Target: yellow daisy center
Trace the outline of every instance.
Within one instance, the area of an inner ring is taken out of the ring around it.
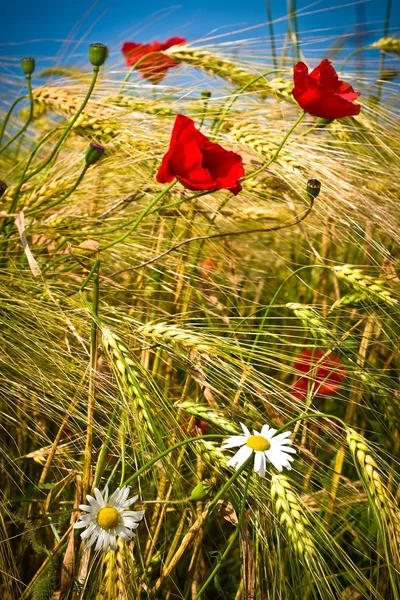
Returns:
[[[255,451],[264,451],[268,450],[271,446],[270,442],[264,437],[260,435],[252,435],[247,439],[246,444],[250,448]]]
[[[107,530],[116,528],[119,525],[121,518],[120,512],[116,508],[112,507],[105,507],[101,508],[97,515],[97,522],[100,527]]]

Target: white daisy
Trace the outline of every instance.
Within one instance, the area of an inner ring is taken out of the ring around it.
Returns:
[[[101,550],[106,551],[110,548],[114,550],[116,547],[116,537],[118,536],[124,540],[130,540],[135,535],[134,531],[138,526],[144,515],[144,511],[131,511],[125,510],[137,500],[138,496],[128,498],[130,488],[127,486],[116,489],[114,493],[108,498],[108,491],[107,486],[102,494],[96,487],[94,490],[95,497],[86,495],[89,505],[79,505],[79,508],[87,513],[81,515],[79,521],[73,525],[75,529],[85,528],[80,537],[87,540],[86,547],[90,547],[96,542],[95,551]]]
[[[290,454],[295,454],[296,450],[288,446],[293,442],[289,438],[292,432],[285,432],[275,435],[277,430],[265,425],[262,427],[261,432],[254,431],[252,436],[246,425],[240,423],[245,435],[239,435],[233,436],[224,441],[222,447],[224,449],[242,446],[237,452],[226,464],[234,467],[238,470],[254,452],[255,455],[254,460],[254,469],[261,477],[265,477],[266,463],[266,458],[280,473],[284,467],[291,469],[290,463],[294,457]]]

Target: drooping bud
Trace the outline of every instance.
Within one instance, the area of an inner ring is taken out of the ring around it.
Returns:
[[[321,186],[321,182],[316,179],[312,179],[308,180],[306,189],[310,199],[314,199],[317,198],[320,192]]]
[[[27,57],[20,60],[22,61],[20,62],[22,70],[26,76],[31,76],[35,69],[35,59],[30,57]]]
[[[86,152],[85,157],[86,164],[89,166],[93,165],[101,158],[105,151],[104,147],[99,144],[92,142],[89,146]]]
[[[211,96],[212,95],[211,91],[207,90],[202,90],[201,93],[201,98],[205,100],[208,100]]]
[[[5,182],[0,180],[0,199],[3,196],[8,186],[7,185]]]
[[[94,43],[90,45],[89,52],[89,59],[92,65],[97,68],[102,66],[107,58],[108,54],[108,48],[104,44],[98,43]]]

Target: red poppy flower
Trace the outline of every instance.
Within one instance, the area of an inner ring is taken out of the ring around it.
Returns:
[[[225,150],[218,144],[211,142],[208,138],[195,128],[194,121],[184,115],[177,115],[171,137],[169,149],[163,158],[160,168],[157,174],[157,181],[161,183],[171,183],[175,177],[187,188],[194,191],[226,189],[237,195],[242,188],[238,181],[245,175],[241,156],[233,152]]]
[[[360,105],[352,103],[361,94],[356,92],[347,82],[340,81],[336,72],[329,60],[325,59],[309,74],[308,67],[302,62],[297,63],[294,68],[294,87],[292,92],[295,99],[303,110],[314,116],[331,120],[348,116],[358,115],[360,111]]]
[[[209,277],[212,272],[217,268],[217,265],[215,261],[209,258],[206,258],[201,262],[200,267],[201,272],[204,277]]]
[[[150,44],[140,44],[132,42],[125,42],[121,49],[126,59],[126,66],[131,67],[138,61],[142,59],[136,68],[144,78],[148,79],[153,83],[159,83],[166,75],[169,69],[179,66],[179,62],[167,55],[153,53],[158,52],[162,52],[173,46],[186,43],[186,39],[179,37],[173,37],[164,42],[154,42]],[[148,56],[147,58],[142,58]]]
[[[340,387],[347,375],[346,371],[341,360],[333,354],[331,354],[321,361],[322,358],[326,352],[319,350],[306,349],[298,355],[294,366],[296,370],[311,376],[304,376],[297,380],[293,387],[293,395],[300,399],[304,399],[309,388],[312,394],[316,394],[322,396],[329,396],[334,394]]]
[[[210,425],[208,422],[196,417],[195,421],[190,428],[188,427],[190,420],[190,418],[185,419],[183,423],[180,425],[181,431],[187,435],[194,436],[201,434],[206,434],[210,429]]]

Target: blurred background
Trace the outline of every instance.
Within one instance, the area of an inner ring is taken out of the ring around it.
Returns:
[[[135,1],[129,0],[70,0],[66,2],[55,2],[51,0],[14,0],[3,2],[0,30],[0,73],[3,78],[19,69],[19,58],[30,55],[37,59],[42,68],[59,64],[86,64],[88,43],[103,42],[109,46],[114,64],[123,68],[123,59],[119,50],[122,42],[127,40],[145,42],[177,35],[185,37],[195,44],[229,45],[233,41],[243,40],[246,49],[254,45],[256,55],[267,56],[270,49],[271,20],[278,52],[283,47],[288,27],[297,28],[303,54],[311,62],[321,57],[321,49],[330,49],[335,56],[344,56],[357,47],[361,47],[387,34],[395,35],[400,29],[400,0],[361,0],[355,1],[337,0],[287,0],[203,0],[199,2],[184,0],[177,5],[164,0]],[[368,54],[357,55],[358,67],[368,58]],[[298,17],[291,22],[291,14]]]

